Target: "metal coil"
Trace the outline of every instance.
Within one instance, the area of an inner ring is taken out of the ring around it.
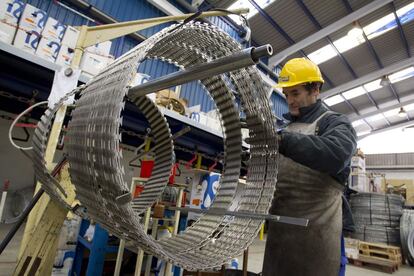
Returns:
[[[82,91],[69,125],[67,151],[69,157],[71,180],[75,187],[77,198],[86,209],[76,211],[79,215],[93,219],[118,237],[125,239],[131,244],[174,264],[192,270],[205,270],[219,267],[233,257],[239,255],[256,237],[262,221],[245,218],[226,220],[224,216],[206,214],[182,233],[171,238],[158,241],[147,235],[143,228],[139,214],[154,203],[167,183],[172,161],[173,146],[168,124],[155,105],[144,96],[133,100],[149,122],[156,145],[160,145],[155,152],[155,165],[152,175],[141,196],[131,201],[119,201],[129,190],[124,178],[120,142],[121,112],[128,94],[129,84],[135,76],[138,64],[149,58],[160,59],[184,68],[226,56],[241,50],[241,46],[229,36],[214,26],[197,22],[191,22],[177,29],[173,26],[165,29],[142,43],[118,59],[84,86],[71,94]],[[251,157],[246,187],[237,210],[259,214],[267,214],[274,194],[277,175],[278,147],[274,119],[267,96],[266,86],[254,66],[207,78],[199,80],[213,99],[220,114],[220,120],[223,127],[224,157],[224,167],[217,196],[211,207],[228,209],[235,195],[241,164],[241,139],[240,120],[233,93],[240,95],[250,134],[250,149]],[[35,133],[33,160],[37,176],[50,196],[65,206],[70,208],[57,188],[59,184],[46,171],[44,159],[47,140],[54,115],[60,104],[44,114]]]
[[[400,233],[399,235],[400,218],[402,214],[403,198],[399,195],[371,193],[361,193],[351,196],[350,204],[355,223],[356,224],[355,231],[351,236],[358,239],[370,242],[376,242],[396,245],[400,245]]]

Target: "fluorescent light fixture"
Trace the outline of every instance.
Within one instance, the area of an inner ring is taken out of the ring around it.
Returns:
[[[333,42],[333,43],[340,53],[346,52],[347,51],[365,42],[365,40],[361,33],[361,35],[359,36],[345,36]]]
[[[388,111],[383,113],[384,115],[384,116],[388,117],[397,116],[400,109],[398,108],[391,110]]]
[[[314,62],[316,64],[320,64],[328,60],[337,55],[336,51],[335,50],[330,44],[327,45],[314,52],[308,55],[308,58]]]
[[[375,80],[371,82],[367,83],[363,85],[364,89],[368,92],[371,92],[379,89],[382,88],[381,83],[380,85],[381,79],[376,79],[378,80]]]
[[[389,79],[391,83],[395,83],[403,80],[414,76],[414,67],[411,67],[407,68],[392,74],[388,76]]]
[[[324,101],[328,106],[332,106],[344,101],[344,100],[341,95],[336,95],[331,97],[330,97],[324,100]]]
[[[364,131],[360,132],[357,133],[357,136],[363,136],[368,134],[372,131],[369,130],[368,131]]]
[[[378,114],[371,116],[367,118],[366,119],[370,122],[374,122],[378,121],[382,119],[384,119],[384,115],[381,113],[379,114]]]
[[[364,120],[360,119],[352,122],[352,126],[355,127],[365,124]]]
[[[232,9],[247,8],[249,9],[249,13],[246,15],[247,19],[248,19],[252,17],[258,13],[258,10],[247,0],[239,0],[232,4],[228,9]],[[256,3],[263,9],[275,1],[276,0],[256,0]],[[230,15],[228,16],[234,20],[234,21],[240,25],[242,24],[241,19],[240,21],[240,16],[236,15]]]
[[[365,94],[367,94],[366,93],[365,89],[361,86],[354,88],[343,93],[342,93],[344,97],[348,100],[359,96]]]

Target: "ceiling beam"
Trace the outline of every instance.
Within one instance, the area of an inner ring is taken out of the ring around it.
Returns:
[[[276,54],[268,60],[270,65],[274,66],[282,62],[286,58],[291,55],[312,44],[317,41],[318,41],[332,33],[346,26],[352,24],[356,20],[370,13],[393,1],[391,0],[377,0],[368,4],[354,12],[340,19],[334,23],[315,33],[311,35],[299,42],[295,44]]]
[[[373,131],[368,134],[364,135],[358,137],[358,140],[360,140],[364,138],[372,135],[381,133],[387,131],[399,128],[407,127],[413,125],[414,125],[414,120],[409,120],[411,121],[406,121],[399,123],[394,124],[383,128],[379,129]]]
[[[348,115],[348,117],[350,121],[354,121],[367,118],[375,115],[389,111],[394,109],[399,108],[406,105],[413,104],[414,104],[414,96],[410,96],[406,98],[410,98],[404,101],[404,98],[402,98],[402,101],[396,104],[388,106],[389,107],[380,108],[380,110],[377,110],[363,114],[358,115],[354,114]]]
[[[370,73],[364,76],[359,78],[343,84],[331,89],[321,93],[320,97],[323,99],[336,95],[340,93],[356,87],[369,82],[400,70],[410,66],[414,65],[414,57],[412,57],[393,64],[376,71]]]

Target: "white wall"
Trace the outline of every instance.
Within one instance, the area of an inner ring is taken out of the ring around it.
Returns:
[[[11,145],[8,138],[8,131],[11,124],[11,121],[0,118],[0,186],[2,191],[6,180],[10,181],[9,191],[7,197],[3,218],[4,220],[9,221],[21,212],[28,203],[33,194],[35,177],[33,167],[31,161],[22,153]],[[13,135],[20,138],[24,138],[25,134],[22,128],[15,128]],[[17,144],[26,147],[30,146],[30,143],[16,141]],[[32,138],[33,129],[29,129],[30,139]]]
[[[11,122],[0,118],[0,174],[1,188],[7,179],[10,180],[10,185],[9,190],[18,190],[34,186],[34,170],[31,161],[22,153],[11,145],[8,138],[8,132]],[[26,137],[22,128],[15,128],[13,135],[20,138]],[[17,144],[25,147],[30,146],[30,143],[16,141]],[[30,139],[32,138],[33,129],[29,129],[29,133],[31,134]]]

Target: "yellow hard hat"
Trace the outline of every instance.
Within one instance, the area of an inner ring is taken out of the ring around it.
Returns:
[[[324,83],[319,67],[314,63],[310,60],[306,58],[295,58],[288,61],[283,67],[280,73],[278,80],[278,84],[274,86],[280,88],[289,87],[304,83],[317,82]]]

